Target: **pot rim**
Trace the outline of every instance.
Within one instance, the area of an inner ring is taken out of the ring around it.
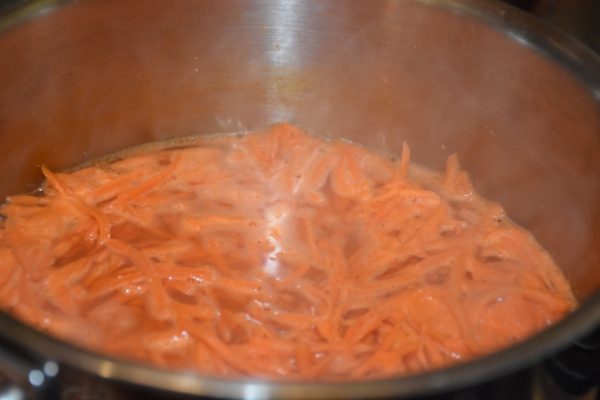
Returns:
[[[556,324],[518,344],[483,357],[436,371],[400,377],[356,382],[306,383],[273,381],[257,379],[229,380],[203,376],[193,372],[166,370],[106,356],[78,347],[50,336],[29,326],[5,313],[0,311],[0,336],[8,343],[14,344],[48,360],[62,363],[104,378],[172,392],[226,398],[265,399],[269,398],[290,399],[344,398],[351,399],[370,397],[430,395],[487,381],[531,366],[552,354],[568,346],[570,342],[598,327],[600,323],[600,292],[596,291],[582,306]],[[512,6],[491,0],[413,0],[424,5],[440,8],[452,13],[475,19],[506,35],[516,42],[556,62],[582,83],[600,104],[600,56],[575,39],[544,22]],[[70,0],[34,0],[0,17],[0,33],[17,25],[64,7]]]
[[[99,354],[59,340],[33,328],[5,313],[0,313],[0,336],[8,342],[37,355],[45,356],[45,361],[52,361],[68,365],[106,379],[184,394],[208,395],[214,398],[276,399],[350,399],[379,398],[390,396],[432,395],[481,383],[527,368],[543,360],[547,354],[554,353],[568,346],[570,342],[579,338],[596,328],[600,319],[600,293],[596,293],[578,309],[553,326],[526,340],[508,348],[467,362],[431,372],[392,378],[352,382],[291,382],[250,379],[230,380],[199,375],[191,371],[180,371],[163,369]]]

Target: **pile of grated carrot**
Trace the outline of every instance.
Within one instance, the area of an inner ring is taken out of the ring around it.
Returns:
[[[0,212],[4,216],[0,228],[0,306],[37,328],[90,349],[167,368],[188,369],[211,375],[232,378],[246,376],[291,380],[359,380],[428,371],[483,355],[517,342],[555,322],[577,306],[571,288],[555,263],[529,232],[509,221],[501,206],[478,197],[454,155],[449,158],[445,175],[412,165],[407,145],[397,160],[342,140],[325,140],[283,123],[263,132],[229,135],[134,153],[65,174],[42,168],[47,181],[38,193],[10,196]]]

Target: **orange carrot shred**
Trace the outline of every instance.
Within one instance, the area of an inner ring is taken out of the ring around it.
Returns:
[[[47,182],[39,194],[12,196],[0,211],[4,218],[0,227],[0,306],[28,323],[90,349],[167,368],[187,369],[224,378],[257,377],[291,380],[363,380],[427,371],[486,354],[523,339],[557,321],[577,306],[570,286],[555,262],[527,231],[505,218],[503,208],[478,196],[455,155],[449,156],[445,173],[437,174],[411,162],[411,150],[404,142],[398,160],[343,140],[326,140],[284,123],[265,131],[203,139],[170,148],[169,144],[64,174],[41,167]]]

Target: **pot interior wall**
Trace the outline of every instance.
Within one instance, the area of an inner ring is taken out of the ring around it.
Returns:
[[[505,205],[514,220],[532,230],[563,267],[582,301],[600,288],[600,106],[584,86],[556,64],[504,34],[462,14],[416,1],[365,2],[328,0],[318,2],[225,0],[171,1],[167,4],[158,0],[82,0],[0,34],[0,147],[4,152],[0,166],[5,173],[0,188],[0,196],[32,189],[40,181],[39,164],[60,170],[125,147],[171,137],[258,128],[272,122],[287,120],[326,135],[347,137],[389,153],[397,152],[403,140],[411,146],[416,162],[440,169],[448,155],[456,151],[482,194]]]

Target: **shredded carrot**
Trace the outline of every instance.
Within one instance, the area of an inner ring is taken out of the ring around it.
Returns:
[[[578,306],[567,281],[549,255],[527,231],[508,220],[501,206],[478,197],[454,154],[448,160],[446,173],[438,174],[413,164],[406,142],[398,160],[342,140],[325,140],[283,123],[266,131],[202,139],[172,148],[167,145],[68,173],[57,173],[41,167],[47,181],[38,194],[12,196],[0,210],[4,218],[0,227],[0,305],[29,324],[91,349],[168,368],[194,370],[200,373],[230,378],[249,376],[291,380],[360,380],[427,371],[470,359],[503,348],[554,323]]]

